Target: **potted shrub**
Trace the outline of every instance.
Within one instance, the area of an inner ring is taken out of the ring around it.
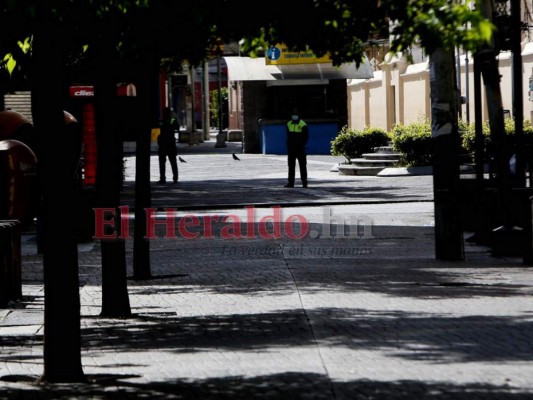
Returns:
[[[396,124],[392,130],[392,146],[395,152],[401,154],[399,164],[407,167],[416,166],[427,166],[432,165],[432,142],[431,125],[428,120],[421,120],[407,125],[401,124]]]
[[[347,163],[349,163],[351,159],[361,157],[362,155],[373,151],[375,147],[384,146],[388,145],[390,142],[390,137],[385,129],[374,127],[367,127],[362,130],[357,130],[349,128],[345,125],[331,143],[331,155],[343,156],[347,159]]]

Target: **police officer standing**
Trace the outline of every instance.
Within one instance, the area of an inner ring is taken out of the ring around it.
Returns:
[[[294,187],[295,179],[295,171],[296,161],[298,161],[301,181],[304,188],[308,186],[307,185],[306,146],[308,139],[308,126],[300,117],[298,110],[295,108],[292,114],[291,119],[287,124],[287,139],[288,161],[288,182],[283,187]]]
[[[160,123],[160,133],[157,139],[158,143],[158,151],[159,163],[160,179],[157,183],[166,183],[165,167],[167,156],[170,163],[173,175],[173,181],[175,184],[178,180],[177,149],[175,138],[175,131],[177,127],[177,122],[175,118],[173,118],[171,110],[167,107],[163,111],[162,119]]]

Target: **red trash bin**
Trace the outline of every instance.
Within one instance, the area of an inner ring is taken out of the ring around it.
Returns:
[[[20,220],[23,229],[31,225],[35,216],[38,203],[37,159],[34,153],[28,146],[21,142],[13,139],[0,140],[0,219],[13,220]]]
[[[28,118],[20,112],[12,110],[4,110],[0,112],[0,140],[14,139],[22,142],[31,148],[34,153],[37,152],[37,138],[32,124]]]

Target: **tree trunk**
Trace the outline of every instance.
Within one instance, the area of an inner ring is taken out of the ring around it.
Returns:
[[[491,150],[489,153],[494,157],[495,176],[498,193],[499,210],[501,214],[504,228],[500,233],[504,234],[507,230],[511,230],[508,207],[509,203],[510,185],[510,175],[509,164],[510,152],[508,139],[505,133],[505,126],[503,110],[503,104],[500,83],[501,77],[499,72],[497,56],[499,52],[495,47],[494,42],[490,45],[480,51],[476,55],[476,59],[480,66],[480,70],[483,78],[488,108],[490,132],[491,138]],[[482,3],[482,12],[488,18],[492,20],[493,10],[491,1],[485,0]]]
[[[459,163],[459,151],[460,147],[457,116],[457,103],[454,80],[454,59],[453,50],[449,51],[438,49],[430,55],[430,73],[433,156],[433,173],[435,216],[435,242],[436,258],[444,260],[464,260],[462,228],[460,218],[460,210],[458,197],[460,172]]]
[[[490,132],[492,140],[492,153],[494,156],[496,181],[502,195],[506,190],[506,186],[509,182],[509,161],[510,153],[508,147],[508,142],[505,133],[505,125],[503,111],[503,104],[500,86],[500,76],[495,51],[485,51],[478,54],[476,58],[480,64],[486,95],[488,108]]]
[[[102,302],[101,317],[123,318],[131,316],[131,311],[127,286],[127,269],[125,243],[120,231],[120,213],[119,209],[121,173],[121,141],[117,133],[117,107],[116,84],[114,67],[117,63],[113,40],[104,36],[99,42],[97,52],[98,61],[95,82],[95,104],[96,132],[98,144],[97,159],[97,192],[98,206],[104,208],[110,208],[115,210],[114,225],[117,237],[113,239],[101,239],[102,267]]]
[[[65,153],[74,149],[65,149],[65,143],[73,142],[66,137],[63,107],[67,92],[67,86],[63,80],[66,75],[61,43],[64,37],[61,31],[55,26],[45,24],[36,28],[33,41],[32,58],[32,112],[34,124],[39,140],[38,160],[42,185],[42,220],[44,233],[43,254],[45,295],[44,302],[44,372],[40,380],[48,382],[75,382],[84,380],[81,359],[80,305],[77,246],[73,221],[76,217],[74,205],[74,172],[66,167]]]
[[[151,129],[157,125],[159,117],[156,107],[158,103],[158,93],[159,59],[152,51],[145,51],[137,66],[136,81],[138,101],[138,109],[136,113],[140,127],[136,143],[136,167],[135,190],[135,205],[133,278],[140,280],[151,278],[151,273],[149,247],[149,241],[146,237],[147,230],[145,209],[151,207],[150,168],[150,161]]]

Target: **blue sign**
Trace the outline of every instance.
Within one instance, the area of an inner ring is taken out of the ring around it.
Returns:
[[[274,47],[270,47],[267,51],[267,58],[272,61],[277,61],[281,56],[281,51],[278,47],[272,46]]]

